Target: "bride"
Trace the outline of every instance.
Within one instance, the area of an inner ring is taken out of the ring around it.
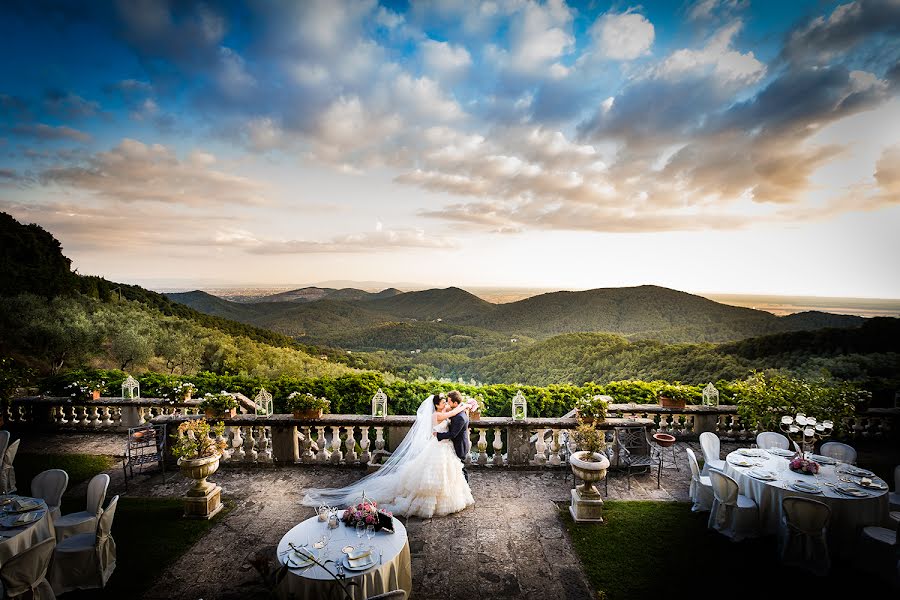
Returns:
[[[334,489],[309,489],[302,504],[315,507],[324,504],[341,507],[351,505],[365,492],[366,497],[376,500],[380,507],[400,515],[428,518],[455,513],[475,503],[462,471],[463,464],[457,456],[450,440],[437,441],[434,432],[447,432],[450,418],[465,409],[463,403],[451,410],[443,393],[427,397],[418,408],[415,422],[399,446],[377,471],[344,488]]]

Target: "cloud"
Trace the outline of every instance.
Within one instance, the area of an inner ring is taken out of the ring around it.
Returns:
[[[93,154],[81,164],[48,168],[40,172],[39,179],[44,185],[52,184],[87,191],[101,198],[122,203],[149,202],[194,206],[214,206],[224,204],[260,204],[264,202],[262,194],[264,186],[255,180],[212,169],[216,157],[210,154],[196,151],[182,161],[171,148],[158,144],[148,145],[132,139],[124,139],[110,151]]]
[[[501,68],[510,70],[513,74],[557,78],[564,76],[569,71],[558,59],[572,51],[576,40],[571,32],[573,13],[562,0],[550,0],[545,4],[539,4],[531,0],[527,0],[509,21],[508,39],[509,43],[508,48],[494,47],[493,59]]]
[[[225,233],[222,237],[229,237],[228,241],[243,246],[249,253],[267,255],[324,253],[354,253],[379,252],[413,248],[432,249],[452,249],[458,247],[453,239],[437,235],[430,235],[420,229],[390,229],[382,228],[375,231],[337,236],[325,241],[297,240],[257,240],[246,232],[236,235]]]
[[[600,16],[590,28],[590,33],[594,40],[600,57],[615,60],[632,60],[649,53],[655,37],[654,26],[643,16],[630,9],[623,13],[608,12]]]
[[[689,21],[709,21],[718,18],[730,17],[735,12],[746,9],[750,4],[750,0],[696,0],[687,7],[686,15]]]
[[[100,109],[100,105],[95,101],[89,101],[73,93],[54,89],[46,91],[43,103],[44,108],[51,114],[57,117],[67,119],[77,119],[89,117],[96,115]]]
[[[660,78],[675,79],[701,74],[710,74],[723,84],[747,85],[758,82],[766,73],[766,67],[755,57],[753,52],[742,53],[732,49],[733,39],[742,27],[742,23],[738,20],[719,30],[711,37],[703,48],[695,50],[686,48],[675,51],[664,60],[655,71]]]
[[[420,47],[422,54],[424,66],[429,73],[434,73],[440,77],[454,77],[459,75],[470,67],[472,60],[470,55],[466,48],[461,46],[455,46],[445,42],[428,39],[423,42]]]
[[[91,140],[91,136],[85,132],[63,125],[57,126],[53,126],[42,123],[24,124],[17,125],[12,128],[13,133],[24,136],[32,137],[45,140],[71,140],[81,142],[87,142]]]
[[[838,5],[828,17],[820,16],[812,19],[804,26],[792,31],[788,37],[783,50],[784,57],[789,61],[822,64],[877,36],[883,36],[887,41],[900,35],[900,3],[895,0],[858,0],[850,3]]]

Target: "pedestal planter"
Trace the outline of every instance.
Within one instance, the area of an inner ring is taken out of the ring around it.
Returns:
[[[472,421],[478,421],[480,420],[482,416],[480,412],[471,412],[469,416],[471,422]]]
[[[660,406],[667,408],[685,408],[686,405],[684,399],[675,399],[665,396],[659,396]]]
[[[185,517],[192,518],[210,519],[222,509],[221,496],[221,488],[216,484],[205,480],[218,470],[220,455],[216,455],[208,457],[192,459],[182,458],[178,460],[178,465],[183,475],[196,481],[184,497]]]
[[[594,461],[583,460],[588,453],[582,451],[573,453],[569,459],[570,465],[575,476],[584,481],[583,485],[572,490],[570,512],[575,522],[603,522],[602,515],[603,500],[593,483],[601,480],[606,476],[609,465],[609,460],[605,455],[597,453],[592,454]]]
[[[324,411],[320,409],[305,409],[303,410],[294,410],[293,413],[294,418],[299,419],[320,419]]]

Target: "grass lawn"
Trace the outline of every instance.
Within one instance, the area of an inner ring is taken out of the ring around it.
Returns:
[[[73,591],[63,596],[68,599],[102,598],[107,599],[135,598],[151,587],[158,576],[196,542],[234,506],[226,500],[224,510],[211,521],[182,519],[183,505],[180,498],[166,498],[122,497],[119,501],[111,532],[117,546],[117,567],[104,590]],[[70,475],[69,488],[113,467],[115,463],[111,457],[82,454],[55,455],[51,454],[20,454],[14,459],[19,493],[24,495],[30,493],[30,480],[41,471],[52,468],[63,468]],[[85,498],[68,495],[63,498],[62,513],[84,510]],[[112,498],[108,494],[106,503]]]
[[[68,490],[72,488],[78,484],[89,479],[97,474],[111,469],[115,464],[115,459],[107,456],[84,454],[38,454],[18,453],[14,462],[18,493],[25,495],[30,494],[31,479],[44,470],[56,468],[65,470],[69,476]],[[84,510],[83,506],[80,510]]]
[[[835,561],[830,576],[820,579],[804,571],[799,572],[781,567],[778,561],[776,539],[771,537],[733,543],[723,536],[707,529],[708,513],[691,513],[690,504],[646,501],[607,501],[604,508],[605,524],[575,525],[566,509],[561,512],[574,547],[582,562],[588,577],[600,597],[609,600],[692,596],[696,597],[749,598],[759,599],[802,595],[809,598],[854,597],[864,590],[866,596],[885,598],[897,597],[887,584],[881,582],[873,575],[855,570],[853,565]]]

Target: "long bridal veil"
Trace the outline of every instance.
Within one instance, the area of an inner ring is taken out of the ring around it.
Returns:
[[[435,410],[433,402],[433,396],[429,396],[417,409],[416,419],[410,430],[396,449],[377,471],[345,487],[334,489],[323,488],[309,489],[301,504],[315,507],[324,504],[337,507],[345,507],[351,504],[365,492],[367,497],[375,500],[380,504],[386,503],[394,498],[396,477],[404,466],[421,453],[432,438],[433,420]],[[319,440],[320,445],[325,440]]]

